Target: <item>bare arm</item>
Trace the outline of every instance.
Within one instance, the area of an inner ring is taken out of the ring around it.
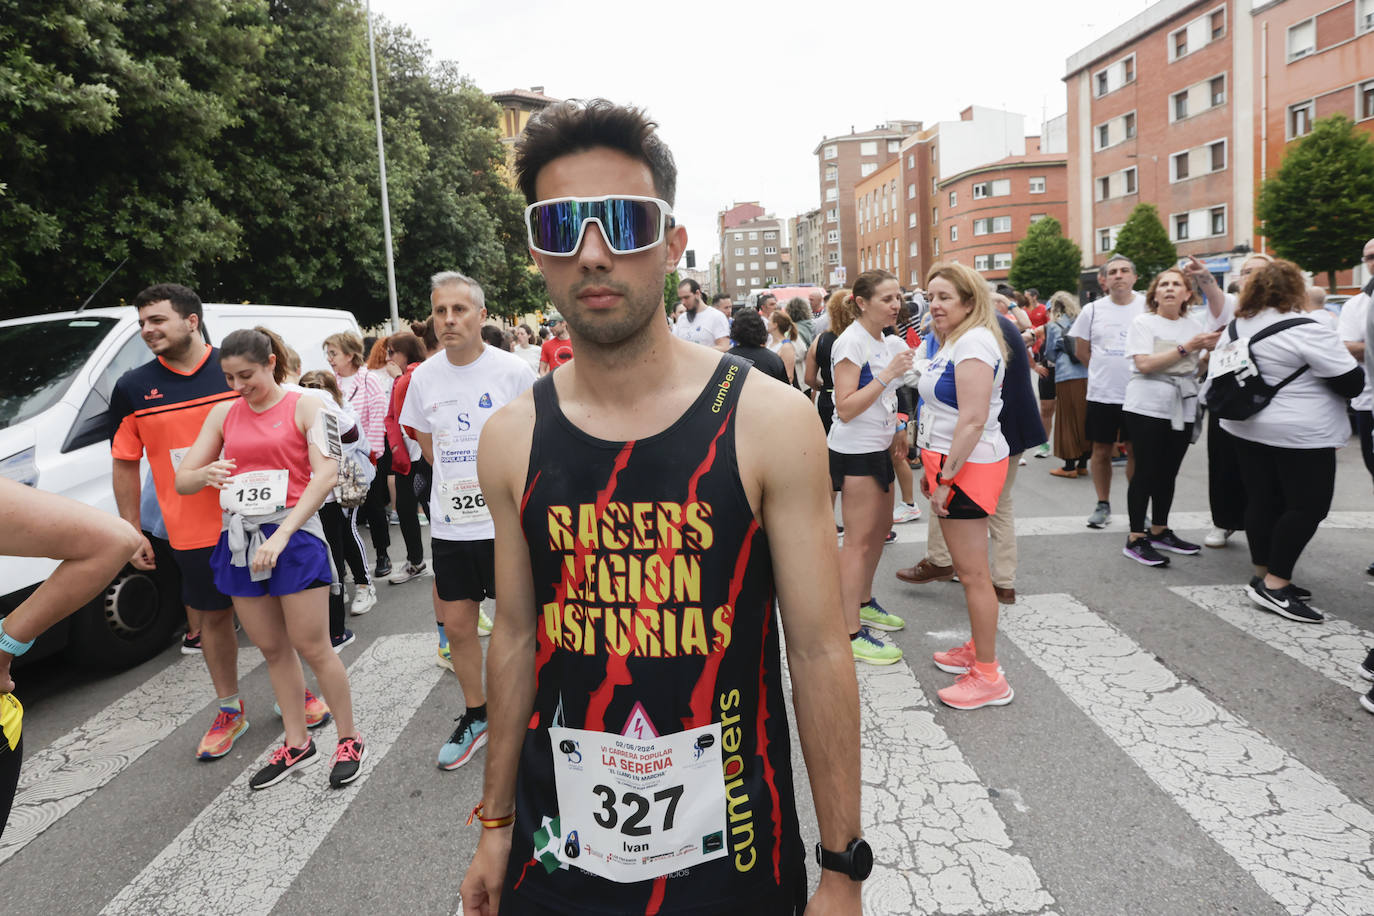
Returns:
[[[950,451],[940,475],[944,478],[951,478],[956,475],[977,444],[988,420],[990,399],[995,377],[993,367],[977,359],[965,359],[955,366],[956,395],[959,403],[958,417],[951,442]]]
[[[139,543],[130,561],[137,569],[148,570],[156,568],[155,554],[147,538],[141,533],[141,486],[140,461],[132,461],[115,458],[112,462],[112,483],[118,514],[139,533]]]
[[[1161,371],[1178,362],[1186,354],[1180,354],[1177,348],[1153,354],[1138,354],[1133,357],[1135,367],[1142,373],[1147,374]],[[1197,335],[1180,345],[1189,353],[1205,349],[1209,350],[1215,347],[1220,331]]]
[[[816,351],[819,334],[808,349],[805,356],[804,373],[804,380],[808,388],[815,390],[820,390],[821,382],[819,375]]]
[[[719,351],[724,352],[728,351],[730,348],[729,336],[717,338],[713,346]]]
[[[1079,362],[1086,366],[1089,364],[1091,357],[1091,347],[1088,341],[1081,338],[1074,338],[1075,344],[1075,352]]]
[[[845,358],[836,363],[833,370],[835,411],[838,418],[846,422],[851,421],[878,400],[887,386],[900,377],[911,367],[914,354],[909,348],[893,356],[885,367],[867,384],[860,388],[859,383],[861,367]]]
[[[789,382],[795,381],[795,345],[790,342],[786,342],[779,349],[779,355],[783,362]]]
[[[220,488],[230,475],[234,466],[234,462],[218,458],[223,447],[223,420],[233,402],[225,401],[215,405],[207,416],[195,441],[184,456],[175,476],[175,490],[182,495],[191,495],[210,485]]]
[[[534,420],[533,399],[529,392],[488,419],[478,445],[478,477],[495,527],[497,619],[486,658],[487,682],[501,687],[488,694],[488,740],[482,800],[484,817],[499,818],[514,812],[516,780],[522,743],[534,704],[537,611],[527,545],[520,524],[520,509]],[[462,883],[461,892],[467,912],[493,913],[497,908],[511,845],[512,828],[483,829],[471,864]]]
[[[421,431],[412,427],[413,437],[420,446],[424,460],[432,466],[434,465],[433,452],[433,440],[432,433]]]
[[[1354,358],[1358,361],[1363,362],[1365,357],[1366,345],[1364,341],[1343,341],[1344,345]]]
[[[841,616],[833,610],[840,605],[837,547],[828,495],[827,449],[819,417],[806,401],[761,374],[751,374],[742,393],[739,448],[741,478],[766,532],[787,534],[769,539],[792,681],[799,736],[815,801],[821,842],[827,849],[839,851],[861,833],[858,689],[852,654]],[[822,871],[816,898],[857,913],[861,885],[835,872]],[[784,482],[766,475],[779,449],[793,457],[793,474]]]
[[[1199,259],[1192,255],[1184,266],[1185,273],[1192,279],[1198,290],[1204,296],[1213,319],[1220,318],[1225,304],[1225,293],[1217,283],[1214,276]]]

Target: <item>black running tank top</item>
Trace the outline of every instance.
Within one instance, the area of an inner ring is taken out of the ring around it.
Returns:
[[[534,708],[521,753],[512,851],[501,910],[525,911],[520,902],[561,913],[794,913],[805,904],[806,878],[794,801],[789,730],[784,706],[774,581],[767,537],[755,520],[739,477],[735,444],[738,395],[750,364],[725,355],[705,389],[683,416],[660,434],[633,442],[597,440],[575,427],[560,410],[551,374],[534,385],[536,419],[520,521],[529,547],[538,616]],[[549,824],[559,813],[550,725],[628,736],[646,728],[661,736],[707,725],[719,721],[727,805],[725,856],[655,879],[620,884],[571,867],[556,868],[547,855]]]

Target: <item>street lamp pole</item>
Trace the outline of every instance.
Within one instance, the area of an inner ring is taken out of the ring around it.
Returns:
[[[381,195],[390,316],[390,329],[393,334],[399,329],[399,316],[394,267],[393,249],[386,168],[379,95],[374,36],[369,0],[366,6],[372,86],[374,101],[374,115],[376,126]]]

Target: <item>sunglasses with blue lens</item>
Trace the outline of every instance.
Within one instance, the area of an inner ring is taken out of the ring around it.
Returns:
[[[617,254],[633,254],[656,246],[664,240],[667,228],[673,225],[671,205],[658,198],[627,195],[610,195],[590,198],[570,197],[539,201],[525,208],[525,218],[530,249],[542,254],[561,257],[572,256],[580,249],[588,223],[596,223],[610,250]]]

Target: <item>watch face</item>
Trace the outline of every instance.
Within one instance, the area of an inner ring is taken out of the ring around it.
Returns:
[[[874,860],[871,848],[866,841],[859,839],[851,847],[851,876],[857,880],[864,880],[869,876],[872,870]]]

